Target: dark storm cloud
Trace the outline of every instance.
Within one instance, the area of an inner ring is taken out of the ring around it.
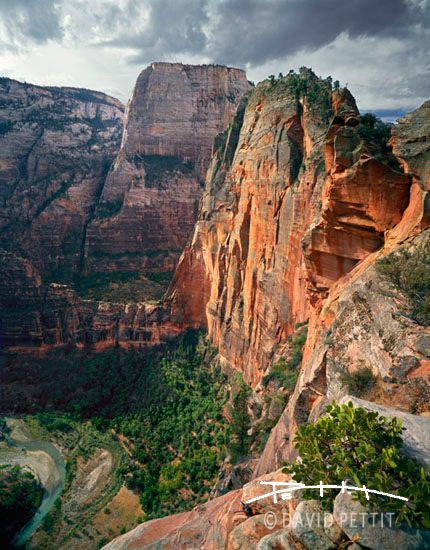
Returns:
[[[41,44],[46,42],[50,39],[61,39],[62,33],[59,20],[59,11],[53,0],[0,0],[0,22],[2,25],[3,32],[6,36],[3,37],[3,46],[14,48],[33,42]]]
[[[426,0],[126,0],[119,2],[112,0],[94,0],[87,2],[79,0],[0,0],[1,21],[12,45],[18,45],[27,41],[42,43],[50,39],[61,40],[62,30],[59,20],[59,9],[65,14],[71,12],[75,21],[74,32],[78,41],[89,41],[93,44],[133,49],[136,53],[128,58],[131,63],[141,63],[183,55],[191,55],[205,57],[214,62],[255,66],[290,55],[302,50],[312,51],[331,43],[343,32],[353,38],[358,36],[408,38],[417,26],[429,28],[430,8],[420,9],[419,4],[426,6]]]
[[[131,62],[141,63],[156,58],[166,58],[174,54],[188,54],[203,55],[215,62],[254,66],[290,55],[304,49],[315,50],[330,43],[343,32],[353,38],[358,36],[407,38],[416,24],[429,27],[429,9],[421,9],[411,0],[193,0],[150,0],[146,7],[150,14],[149,24],[142,31],[130,32],[126,29],[108,42],[113,46],[136,48],[137,54],[130,58]],[[130,0],[123,10],[124,17],[127,10],[137,9],[143,3]]]
[[[209,23],[208,10],[208,2],[204,0],[152,0],[146,4],[138,3],[131,1],[123,9],[122,15],[134,12],[131,18],[131,22],[139,13],[138,7],[149,15],[149,23],[140,31],[133,33],[127,27],[114,38],[106,42],[101,41],[101,45],[106,45],[135,48],[139,52],[131,58],[132,62],[141,63],[142,57],[146,61],[170,56],[174,54],[204,54],[208,43],[207,37],[202,28]]]
[[[400,36],[413,21],[414,13],[409,9],[405,0],[280,0],[276,1],[254,0],[229,0],[219,3],[218,10],[220,18],[218,26],[211,42],[216,60],[225,59],[229,62],[258,64],[292,54],[302,49],[315,50],[333,41],[340,33],[345,32],[352,38],[362,35],[373,36]]]

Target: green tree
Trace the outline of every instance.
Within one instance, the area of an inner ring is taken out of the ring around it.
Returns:
[[[250,442],[250,438],[248,434],[251,424],[251,418],[248,409],[248,397],[251,389],[242,382],[239,390],[233,400],[233,406],[231,409],[231,421],[230,428],[232,440],[229,446],[232,462],[236,462],[240,458],[246,456],[249,450]]]
[[[390,281],[395,287],[403,293],[407,300],[409,310],[408,313],[415,321],[423,325],[430,325],[430,246],[423,244],[412,250],[408,250],[404,248],[392,252],[376,262],[375,267],[379,274]]]
[[[342,481],[351,480],[358,488],[366,484],[366,488],[409,498],[407,502],[374,494],[368,502],[364,492],[356,492],[353,497],[365,506],[396,512],[396,522],[406,521],[410,526],[421,526],[430,527],[430,470],[426,473],[421,465],[410,459],[405,458],[400,452],[403,444],[401,436],[402,431],[401,420],[396,418],[389,420],[375,412],[369,412],[362,408],[354,408],[352,404],[339,406],[334,403],[326,408],[328,415],[319,419],[316,424],[300,425],[294,439],[301,462],[286,465],[282,472],[293,475],[296,481],[310,485],[327,484],[340,485]],[[322,504],[325,508],[330,508],[338,491],[337,489],[325,489]],[[315,491],[307,488],[303,494],[305,499],[315,498]]]

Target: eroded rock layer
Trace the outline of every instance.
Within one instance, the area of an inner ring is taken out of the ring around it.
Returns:
[[[85,255],[85,265],[88,272],[132,271],[137,270],[161,272],[173,270],[195,223],[205,175],[210,160],[213,138],[227,126],[236,109],[239,100],[250,87],[244,71],[220,66],[196,66],[166,63],[154,63],[140,74],[126,110],[123,139],[120,152],[108,175],[95,216],[88,228]]]
[[[2,247],[29,259],[45,278],[69,277],[80,269],[86,228],[100,196],[109,167],[120,146],[124,107],[120,102],[102,93],[76,88],[52,88],[35,86],[2,77],[0,81],[0,197],[1,209],[0,226]]]
[[[9,346],[38,346],[85,342],[110,345],[120,342],[155,342],[178,332],[169,322],[164,309],[146,305],[103,304],[83,300],[61,283],[86,282],[97,272],[108,278],[113,270],[137,275],[139,271],[165,272],[173,269],[194,224],[205,172],[209,163],[214,136],[227,125],[243,93],[251,87],[243,71],[220,66],[194,66],[156,62],[141,73],[127,108],[121,146],[120,142],[124,108],[121,103],[98,92],[68,88],[43,88],[5,79],[0,80],[1,107],[0,116],[0,198],[2,202],[2,266],[0,297],[3,325],[3,344]]]
[[[341,513],[361,512],[361,507],[342,491],[336,498],[329,529],[321,524],[315,529],[293,521],[297,514],[319,514],[320,501],[299,501],[301,496],[274,504],[267,498],[244,509],[243,502],[265,490],[259,482],[284,479],[278,469],[285,460],[295,460],[294,433],[300,424],[316,421],[330,402],[352,403],[388,417],[401,417],[404,428],[404,453],[428,466],[430,427],[430,327],[412,316],[406,295],[378,271],[376,262],[390,253],[409,257],[430,247],[429,166],[430,102],[398,122],[389,141],[395,154],[362,131],[362,122],[351,96],[344,91],[331,93],[330,121],[323,116],[323,102],[311,104],[309,91],[303,98],[289,87],[264,83],[255,90],[240,107],[229,133],[221,140],[209,170],[199,220],[181,259],[169,291],[168,301],[177,324],[207,327],[212,342],[219,347],[221,362],[242,371],[247,381],[255,385],[254,400],[262,399],[261,377],[268,365],[278,358],[297,322],[309,317],[308,336],[298,382],[254,469],[254,481],[193,509],[190,513],[152,521],[112,541],[105,549],[202,547],[215,550],[359,547],[356,540],[375,550],[394,546],[427,549],[430,539],[428,529],[385,528],[382,540],[377,529],[339,529]],[[351,395],[347,376],[366,368],[371,372],[371,382],[361,399]],[[293,517],[292,526],[268,529],[264,514],[270,509],[271,519]],[[303,71],[300,77],[313,80],[312,75]]]
[[[255,386],[298,323],[320,312],[332,286],[364,259],[384,245],[388,232],[398,225],[410,203],[411,176],[391,167],[390,153],[383,153],[359,134],[360,117],[353,98],[347,90],[332,91],[327,82],[319,80],[308,70],[272,83],[264,82],[253,91],[234,119],[237,132],[230,132],[218,149],[209,170],[199,218],[192,237],[181,259],[170,288],[168,300],[171,305],[174,319],[185,324],[207,326],[212,342],[219,347],[221,360],[244,373],[245,379]]]

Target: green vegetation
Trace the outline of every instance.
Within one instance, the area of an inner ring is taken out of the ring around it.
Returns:
[[[208,498],[230,439],[239,435],[237,424],[230,429],[223,414],[228,398],[227,380],[218,367],[207,364],[211,353],[203,338],[191,330],[178,341],[159,348],[154,347],[144,353],[117,349],[97,354],[72,351],[66,353],[52,352],[43,358],[30,357],[26,361],[21,355],[15,363],[11,355],[3,368],[4,408],[15,413],[31,412],[39,430],[45,430],[47,438],[51,429],[61,433],[62,445],[73,450],[67,454],[65,491],[69,489],[73,479],[78,456],[86,461],[97,448],[111,448],[113,453],[118,445],[110,439],[120,436],[124,452],[119,462],[118,479],[139,492],[146,519],[186,510]],[[62,418],[56,418],[46,414],[46,410],[62,412]],[[39,380],[35,386],[31,380]]]
[[[310,108],[319,110],[325,122],[327,122],[333,114],[331,102],[331,94],[333,87],[333,79],[329,75],[325,80],[318,78],[312,70],[302,67],[297,75],[292,69],[286,77],[281,72],[277,80],[274,75],[269,75],[269,85],[267,89],[267,93],[279,95],[289,94],[295,97],[298,101],[304,98]],[[336,80],[334,89],[339,89],[339,82]]]
[[[430,325],[430,247],[426,244],[421,244],[414,249],[408,250],[404,247],[392,252],[376,262],[375,267],[377,272],[383,277],[392,283],[396,289],[402,293],[406,298],[408,307],[407,314],[418,323],[424,325]]]
[[[5,419],[1,418],[0,419],[0,441],[4,440],[6,436],[6,435],[10,433],[10,430]]]
[[[286,465],[283,472],[294,475],[295,479],[307,485],[332,484],[340,485],[343,480],[351,480],[356,486],[361,487],[365,484],[370,489],[406,497],[410,500],[406,502],[373,494],[371,499],[367,502],[364,492],[354,493],[354,498],[364,505],[396,513],[396,523],[405,521],[411,526],[421,526],[430,527],[430,470],[426,473],[421,465],[401,455],[402,442],[401,435],[403,429],[400,420],[395,418],[388,420],[374,412],[369,412],[362,408],[354,408],[352,404],[339,406],[334,403],[326,408],[328,415],[319,419],[317,423],[299,426],[294,440],[301,462]],[[322,504],[325,508],[330,509],[338,492],[336,489],[325,489]],[[306,489],[303,494],[305,499],[315,498],[315,490]]]
[[[78,414],[62,413],[49,413],[43,412],[33,416],[25,418],[26,424],[32,433],[40,439],[54,439],[56,444],[67,450],[66,473],[66,478],[61,494],[50,511],[45,517],[39,530],[39,538],[38,542],[42,548],[60,548],[70,539],[85,532],[85,527],[93,520],[96,515],[108,505],[119,491],[124,480],[122,469],[130,458],[116,436],[109,430],[103,431],[99,430],[90,422],[77,419]],[[81,508],[74,509],[70,516],[70,505],[76,496],[75,475],[78,483],[88,461],[99,461],[102,451],[109,452],[112,458],[112,466],[107,479],[101,479],[96,482],[102,489],[100,493],[96,490]],[[55,432],[51,431],[53,426],[56,426]]]
[[[42,527],[47,534],[52,534],[53,529],[56,522],[60,521],[62,517],[61,508],[62,504],[60,498],[57,498],[54,505],[50,511],[45,517],[42,522]]]
[[[374,384],[375,380],[371,367],[364,367],[352,372],[345,372],[341,373],[341,380],[344,384],[348,386],[349,391],[354,395],[361,395],[372,388]]]
[[[120,201],[112,202],[107,201],[99,203],[96,210],[95,215],[95,219],[102,220],[108,218],[115,217],[119,212],[122,206],[122,201],[118,200]]]
[[[218,369],[207,365],[203,359],[203,349],[198,346],[197,340],[180,343],[178,348],[162,359],[154,381],[150,386],[151,398],[145,401],[145,410],[139,413],[115,418],[110,423],[114,430],[127,438],[132,459],[131,464],[124,470],[128,487],[141,490],[141,503],[147,519],[185,510],[209,497],[210,488],[215,480],[229,435],[227,423],[222,414],[228,395],[225,378]]]
[[[371,113],[367,113],[361,116],[360,124],[357,126],[357,130],[361,137],[368,143],[376,147],[375,156],[376,159],[389,165],[394,170],[401,172],[403,172],[397,159],[393,154],[391,146],[387,145],[391,136],[391,130],[394,124],[384,122]]]
[[[307,333],[307,328],[305,327],[292,339],[289,348],[289,359],[287,360],[283,357],[275,364],[271,368],[270,372],[262,378],[263,385],[267,386],[271,381],[275,381],[289,392],[293,392],[299,375],[299,368],[301,364],[303,354],[302,353],[303,347],[306,341]]]
[[[23,471],[18,465],[13,467],[0,469],[0,540],[4,543],[10,541],[17,532],[29,521],[41,504],[43,496],[43,489],[32,473]]]
[[[189,175],[193,173],[193,165],[189,162],[184,162],[180,159],[176,157],[159,155],[145,155],[137,153],[134,157],[133,161],[137,167],[144,167],[145,171],[145,185],[148,187],[162,187],[162,184],[167,175],[171,177],[171,174],[176,173],[183,175]]]
[[[228,447],[231,457],[231,461],[234,465],[239,459],[246,457],[248,453],[250,445],[250,436],[247,434],[251,426],[251,418],[248,409],[248,398],[251,392],[250,388],[245,384],[241,375],[238,378],[238,389],[236,394],[233,398],[230,410],[231,419],[230,428],[231,439]]]
[[[270,435],[271,431],[277,423],[287,403],[288,395],[284,393],[277,391],[275,395],[265,394],[264,397],[265,413],[263,417],[254,424],[251,436],[251,450],[255,450],[260,455],[263,451],[266,443]]]
[[[394,124],[385,123],[381,120],[371,113],[367,113],[361,116],[361,120],[358,129],[359,134],[368,141],[376,143],[385,148],[391,136],[391,129]]]
[[[110,273],[96,273],[86,276],[78,275],[74,277],[74,287],[78,295],[84,299],[106,301],[117,303],[135,303],[161,300],[168,287],[172,276],[172,272],[154,273],[147,273],[144,275],[136,271],[123,272],[119,271]]]

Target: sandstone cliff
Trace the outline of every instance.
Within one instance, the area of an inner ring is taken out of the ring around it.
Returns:
[[[86,284],[84,273],[90,277],[99,272],[109,280],[109,272],[169,271],[173,269],[193,227],[214,136],[227,125],[241,96],[250,86],[243,71],[220,66],[194,66],[156,62],[141,73],[126,111],[121,147],[123,108],[120,102],[101,93],[71,88],[43,88],[5,79],[0,81],[2,106],[0,121],[2,150],[0,161],[0,196],[3,204],[1,221],[3,264],[0,286],[3,326],[3,343],[8,346],[40,346],[66,343],[111,345],[119,342],[156,343],[178,331],[169,323],[166,310],[148,305],[124,305],[84,301],[77,296],[72,287],[60,286],[73,280]],[[102,292],[107,303],[110,297]]]
[[[333,91],[307,70],[274,83],[263,82],[242,102],[227,133],[217,138],[215,156],[210,166],[197,225],[180,260],[166,299],[176,324],[207,327],[212,343],[218,347],[221,363],[242,371],[246,380],[255,387],[254,400],[262,399],[261,377],[287,348],[297,323],[309,320],[308,336],[298,382],[254,470],[255,481],[183,514],[150,522],[109,543],[108,549],[148,548],[178,548],[193,545],[209,549],[270,549],[360,547],[348,540],[354,533],[299,531],[280,529],[269,534],[262,515],[267,509],[257,509],[255,517],[247,518],[241,511],[240,501],[257,494],[260,479],[278,479],[281,461],[294,459],[296,455],[292,442],[297,425],[317,419],[329,401],[355,400],[356,404],[389,416],[401,416],[407,429],[405,439],[406,451],[428,466],[430,427],[428,418],[418,418],[419,413],[430,414],[430,329],[410,316],[404,295],[376,272],[375,262],[391,252],[424,250],[429,248],[429,102],[403,119],[393,129],[389,147],[365,131],[354,100],[346,90]],[[384,542],[372,532],[359,532],[366,547],[377,549],[395,547],[428,548],[428,534],[384,530]],[[344,375],[365,367],[372,370],[373,386],[363,400],[351,398]],[[287,510],[315,511],[316,503],[295,502]],[[335,504],[334,517],[354,506],[338,497]],[[283,503],[275,512],[282,515]]]
[[[75,88],[54,88],[35,86],[2,77],[0,84],[0,189],[1,212],[0,225],[2,247],[29,259],[43,276],[54,280],[59,277],[69,277],[80,269],[82,245],[85,238],[86,228],[101,193],[107,172],[120,144],[123,115],[123,105],[117,100],[98,92]]]
[[[173,271],[194,225],[214,137],[227,126],[241,97],[250,87],[244,71],[222,66],[196,66],[166,63],[154,63],[140,74],[126,110],[122,143],[119,154],[108,175],[95,215],[88,228],[85,250],[85,267],[87,272],[101,272],[142,270],[146,272]]]
[[[249,97],[246,108],[238,113],[235,121],[241,132],[231,132],[219,149],[209,169],[200,215],[192,237],[182,257],[170,288],[168,299],[175,318],[186,324],[207,326],[211,340],[219,348],[221,360],[244,373],[245,379],[255,386],[297,323],[320,311],[330,288],[358,263],[383,245],[386,233],[399,223],[409,203],[411,177],[390,167],[387,158],[362,138],[355,127],[359,124],[358,109],[348,91],[334,91],[305,69],[300,75],[291,75],[273,84],[264,81]]]

